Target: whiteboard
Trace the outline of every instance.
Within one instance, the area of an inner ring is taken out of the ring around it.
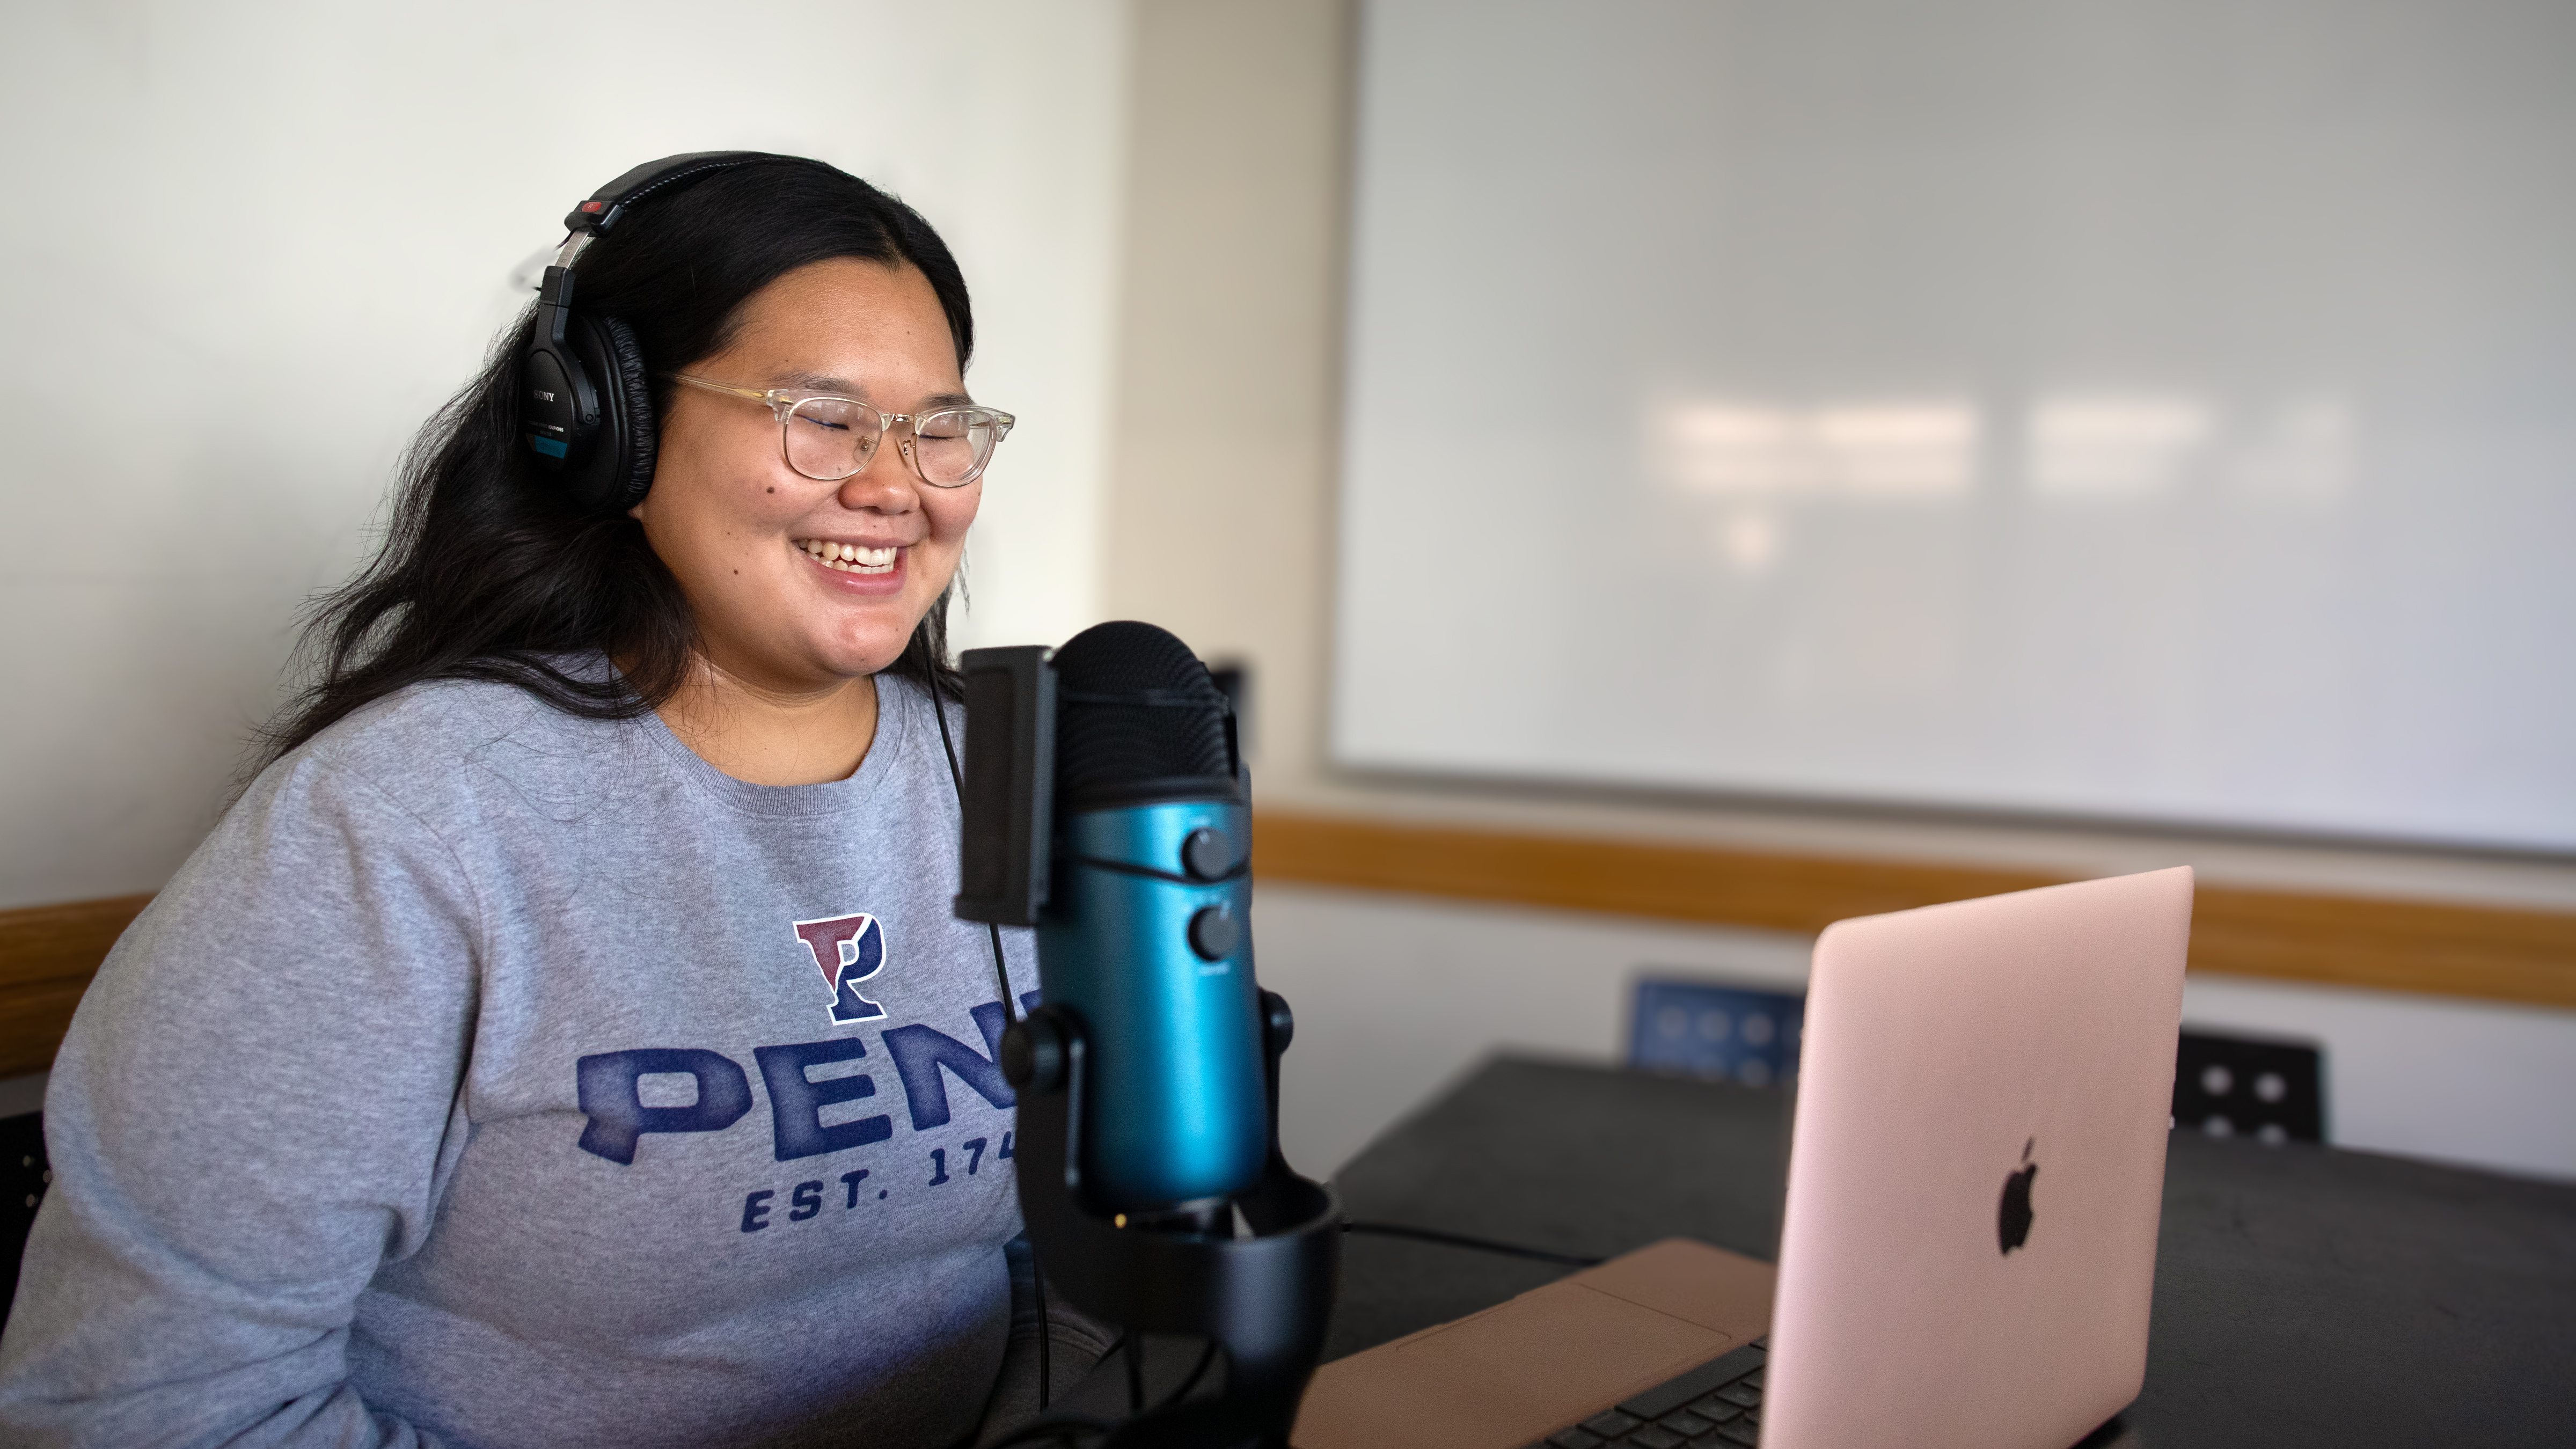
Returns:
[[[1952,0],[1370,1],[1362,18],[1332,739],[1348,767],[2102,818],[2565,852],[2576,844],[2576,7],[2550,0]]]

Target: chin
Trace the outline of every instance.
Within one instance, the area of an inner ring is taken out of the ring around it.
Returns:
[[[901,658],[910,641],[911,631],[907,629],[903,634],[889,637],[872,637],[863,641],[843,640],[824,652],[821,661],[827,673],[846,679],[875,674],[892,665]]]

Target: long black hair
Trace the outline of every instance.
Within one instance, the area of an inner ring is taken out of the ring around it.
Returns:
[[[518,362],[534,320],[534,305],[497,340],[480,374],[430,418],[403,458],[388,528],[374,559],[310,610],[295,657],[312,679],[262,732],[254,772],[356,710],[418,681],[462,678],[512,683],[567,714],[605,720],[639,717],[668,699],[685,679],[698,631],[682,591],[632,517],[581,510],[534,460],[520,438]],[[945,312],[962,372],[974,337],[967,288],[949,249],[917,211],[863,181],[827,167],[785,160],[741,165],[640,205],[579,258],[577,306],[627,323],[655,375],[656,414],[666,415],[675,385],[664,375],[725,349],[752,294],[787,272],[817,261],[848,256],[919,268]],[[962,695],[948,655],[944,593],[886,672],[953,698]],[[622,666],[601,679],[561,667],[565,655],[609,652]]]

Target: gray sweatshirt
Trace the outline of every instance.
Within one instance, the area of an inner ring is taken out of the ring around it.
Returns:
[[[746,785],[709,768],[655,720],[582,722],[501,684],[416,686],[341,723],[266,770],[118,944],[85,997],[55,1066],[45,1110],[55,1183],[37,1218],[0,1354],[0,1444],[599,1446],[948,1443],[971,1431],[1001,1362],[1011,1306],[1003,1245],[1016,1231],[1011,1096],[992,1060],[1003,1021],[985,929],[953,920],[958,810],[926,695],[881,678],[879,733],[852,779],[789,789]],[[1036,985],[1030,942],[1009,935],[1015,991]]]

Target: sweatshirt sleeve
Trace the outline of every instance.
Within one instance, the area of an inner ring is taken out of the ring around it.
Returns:
[[[118,943],[82,1001],[50,1078],[45,1126],[54,1179],[28,1242],[19,1290],[0,1347],[0,1442],[32,1446],[417,1446],[437,1441],[363,1402],[345,1380],[354,1301],[382,1265],[421,1247],[467,1132],[458,1094],[475,1013],[479,926],[471,885],[453,853],[424,823],[375,786],[307,751],[268,770]]]

